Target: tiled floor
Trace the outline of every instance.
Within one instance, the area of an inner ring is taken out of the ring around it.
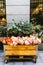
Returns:
[[[4,56],[3,52],[0,52],[0,65],[43,65],[43,51],[38,51],[38,55],[37,62],[36,63],[25,61],[27,62],[10,62],[6,63],[8,64],[4,63],[4,59],[3,54]]]

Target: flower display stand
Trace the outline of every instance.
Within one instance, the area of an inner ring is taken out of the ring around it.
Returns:
[[[4,45],[4,56],[5,54],[4,58],[4,62],[7,63],[8,61],[12,59],[15,60],[21,60],[19,59],[23,60],[25,60],[28,59],[26,60],[32,59],[36,64],[37,54],[37,45],[18,45],[14,46],[8,45]]]

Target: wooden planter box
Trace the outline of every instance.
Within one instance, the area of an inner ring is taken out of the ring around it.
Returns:
[[[31,55],[31,57],[35,59],[35,63],[36,62],[37,54],[36,46],[37,47],[36,45],[18,45],[16,46],[4,45],[4,51],[5,57],[5,61],[6,63],[9,58],[10,60],[11,58],[8,57],[14,56],[14,58],[11,59],[26,59],[28,59]],[[27,56],[28,58],[26,58]]]

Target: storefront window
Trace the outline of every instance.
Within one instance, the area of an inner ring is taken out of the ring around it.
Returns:
[[[30,13],[31,17],[31,21],[37,24],[43,25],[43,0],[30,0],[30,8],[31,12]]]
[[[5,32],[6,28],[5,27],[7,22],[6,21],[6,11],[5,0],[0,0],[0,37],[1,37],[5,36]]]
[[[0,26],[4,26],[6,23],[6,15],[5,8],[6,10],[5,6],[6,8],[5,4],[5,0],[0,0]]]

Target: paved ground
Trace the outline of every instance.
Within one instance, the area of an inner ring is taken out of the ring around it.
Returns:
[[[4,62],[3,54],[4,56],[3,52],[0,51],[0,65],[39,65],[43,65],[43,51],[38,51],[38,54],[37,63],[29,62],[25,61],[27,62],[9,62],[6,64]]]

